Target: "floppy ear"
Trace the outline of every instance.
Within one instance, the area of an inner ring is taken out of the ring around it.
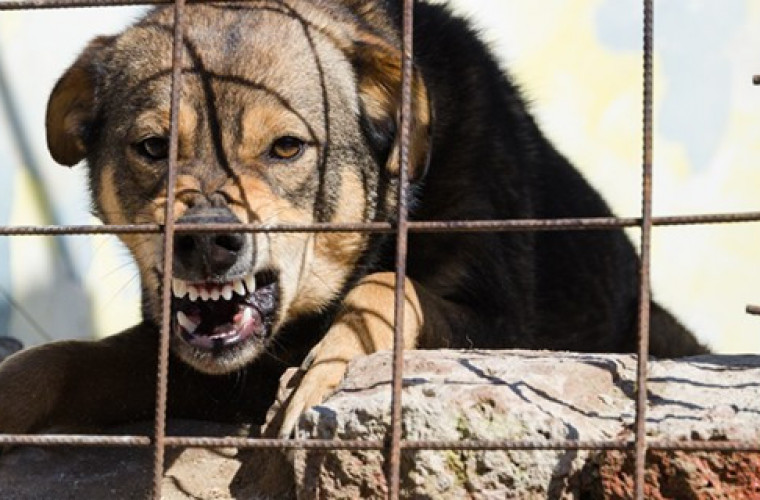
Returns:
[[[67,70],[54,87],[48,102],[46,117],[46,131],[48,148],[54,160],[63,165],[73,166],[84,158],[86,153],[86,136],[88,128],[94,119],[96,106],[96,62],[102,50],[112,41],[114,37],[99,37],[91,41],[72,66]]]
[[[387,156],[386,165],[389,172],[394,175],[399,174],[400,122],[402,95],[402,70],[401,51],[376,38],[366,37],[354,44],[353,61],[357,72],[359,96],[363,114],[364,126],[370,141],[375,149],[382,154]],[[413,182],[424,177],[429,161],[431,141],[431,109],[427,88],[418,70],[414,67],[412,82],[412,106],[410,136],[411,141],[409,153],[409,181]]]

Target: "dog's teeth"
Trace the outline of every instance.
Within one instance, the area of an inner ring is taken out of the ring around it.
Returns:
[[[233,288],[232,286],[228,284],[223,287],[221,292],[221,296],[226,300],[230,301],[233,295]]]
[[[209,292],[211,300],[216,301],[218,301],[221,295],[221,291],[217,288],[214,288]]]
[[[246,291],[245,286],[242,279],[237,279],[233,281],[233,288],[234,292],[242,296],[246,296]]]
[[[255,291],[256,287],[256,283],[255,278],[253,274],[249,274],[244,277],[245,284],[248,292],[248,293],[252,293]]]
[[[199,295],[199,292],[197,288],[191,285],[189,286],[188,287],[189,299],[194,302],[198,299]]]
[[[200,297],[202,301],[208,301],[210,296],[209,291],[205,288],[201,288],[200,293]]]
[[[183,298],[188,292],[187,285],[188,284],[184,281],[176,278],[172,280],[172,286],[174,295],[179,298]]]
[[[243,314],[241,323],[243,324],[251,320],[253,315],[252,309],[248,307],[244,307]]]
[[[176,316],[178,322],[188,333],[193,334],[196,329],[197,329],[198,325],[192,321],[186,316],[184,312],[178,311]]]

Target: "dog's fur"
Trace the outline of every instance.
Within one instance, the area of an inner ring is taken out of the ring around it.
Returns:
[[[178,170],[174,211],[177,222],[233,222],[273,224],[394,221],[397,208],[400,88],[400,1],[358,0],[261,0],[238,5],[188,6],[179,123]],[[243,301],[211,310],[174,298],[169,413],[175,416],[262,421],[284,369],[308,361],[305,374],[280,418],[286,434],[304,408],[319,402],[339,382],[349,359],[392,346],[395,239],[387,234],[339,233],[288,233],[178,234],[174,241],[174,278],[196,284],[228,283],[248,273],[257,274],[259,288]],[[406,348],[538,348],[627,353],[635,349],[639,263],[633,247],[621,230],[437,234],[415,233],[409,237],[404,338]],[[416,220],[464,220],[611,216],[604,201],[540,132],[516,89],[468,24],[440,6],[416,4],[414,93],[410,159],[410,216]],[[161,7],[120,35],[95,39],[59,81],[50,98],[46,123],[52,157],[66,166],[87,159],[94,211],[106,224],[164,223],[173,10]],[[161,320],[162,234],[120,236],[138,263],[143,293],[143,323],[99,342],[60,342],[21,352],[0,365],[0,432],[30,432],[49,426],[98,425],[147,417],[153,412],[158,332]],[[653,302],[651,353],[658,356],[690,355],[707,351],[667,312]],[[202,322],[195,335],[177,324],[180,310]],[[215,330],[224,320],[245,326]],[[253,321],[232,318],[248,308]]]

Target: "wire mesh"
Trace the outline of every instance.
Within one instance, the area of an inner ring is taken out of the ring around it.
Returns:
[[[398,499],[400,492],[401,451],[406,450],[626,450],[635,452],[635,497],[644,498],[647,450],[723,451],[760,452],[760,443],[737,441],[664,441],[647,440],[645,431],[647,400],[647,362],[649,322],[651,227],[660,226],[760,222],[760,212],[729,213],[658,217],[652,215],[652,183],[653,69],[654,17],[653,0],[641,0],[644,12],[643,35],[643,99],[642,216],[637,218],[584,218],[460,221],[409,221],[406,198],[410,135],[409,126],[412,102],[411,79],[413,63],[413,0],[403,0],[402,41],[402,87],[400,169],[398,220],[396,224],[385,223],[288,225],[232,224],[175,224],[173,214],[173,189],[167,189],[166,224],[112,225],[0,226],[0,236],[36,236],[145,233],[164,234],[163,311],[156,396],[155,432],[153,436],[39,435],[0,434],[0,445],[146,447],[154,447],[153,496],[158,499],[163,475],[165,449],[173,447],[220,447],[336,450],[383,450],[387,453],[389,496]],[[638,342],[635,437],[632,441],[524,440],[403,440],[401,430],[402,398],[403,304],[406,270],[407,233],[412,232],[466,232],[607,230],[625,227],[641,228],[640,297]],[[272,232],[374,232],[395,233],[397,237],[396,261],[395,318],[393,360],[391,430],[387,440],[346,440],[186,437],[166,435],[166,417],[170,298],[174,234],[185,232],[221,232],[225,231]],[[175,185],[179,94],[181,83],[181,40],[184,27],[185,0],[18,0],[0,2],[0,11],[36,9],[173,4],[175,17],[171,105],[169,186]],[[760,306],[747,305],[748,314],[760,315]],[[753,84],[760,84],[760,76],[753,76]]]

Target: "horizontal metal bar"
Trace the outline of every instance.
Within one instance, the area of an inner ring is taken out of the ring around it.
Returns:
[[[146,436],[118,436],[58,434],[0,434],[0,446],[7,445],[59,446],[66,446],[70,445],[88,447],[131,447],[150,446],[153,440]]]
[[[223,447],[231,447],[245,449],[275,448],[280,449],[306,449],[329,450],[382,450],[386,448],[385,442],[380,440],[345,440],[323,439],[305,440],[283,439],[249,438],[220,438],[198,437],[167,437],[165,443],[169,447],[210,447],[214,448]]]
[[[749,314],[756,315],[760,315],[760,306],[752,305],[748,305],[746,309],[747,313]]]
[[[141,6],[167,4],[173,3],[173,0],[9,0],[11,1],[0,0],[0,11],[29,10],[69,8],[100,7]]]
[[[408,226],[410,232],[477,232],[607,230],[628,227],[638,227],[641,223],[641,218],[623,218],[607,217],[599,218],[521,219],[465,221],[411,221]],[[326,223],[271,225],[231,223],[225,224],[184,223],[175,225],[175,232],[228,232],[232,231],[274,233],[327,232],[368,232],[391,233],[396,231],[395,225],[383,222],[373,223]],[[27,236],[109,234],[157,234],[163,232],[163,226],[158,224],[135,224],[128,225],[0,226],[0,236]],[[712,214],[653,217],[653,226],[668,226],[760,222],[760,212],[745,212],[741,213]]]
[[[573,450],[633,450],[635,442],[614,440],[401,440],[401,448],[407,450],[458,450],[481,451],[508,450],[535,450],[550,451]],[[240,437],[183,437],[173,436],[165,438],[165,446],[177,448],[218,448],[263,449],[268,448],[318,450],[386,450],[386,443],[381,440],[348,440],[318,439],[310,440],[244,438]],[[0,445],[67,446],[100,447],[151,446],[153,439],[145,436],[51,435],[0,435]],[[649,449],[663,451],[747,452],[760,453],[760,442],[731,440],[723,441],[679,441],[659,440],[646,443]]]
[[[635,441],[568,440],[401,440],[401,448],[407,450],[468,450],[472,451],[517,450],[540,450],[549,451],[572,450],[634,450]],[[385,449],[386,445],[383,441],[345,440],[288,440],[276,439],[167,437],[166,446],[179,447],[221,447],[254,448],[311,449],[377,450]],[[727,451],[760,452],[760,442],[754,441],[663,441],[648,442],[648,448],[655,450],[670,451]]]
[[[173,4],[175,0],[0,0],[0,11],[32,10],[51,9],[82,8],[105,7],[140,6],[163,5]],[[244,3],[251,0],[190,0],[186,3],[218,4],[239,2]]]
[[[550,440],[546,441],[526,441],[500,440],[479,441],[475,440],[437,441],[429,440],[427,441],[402,441],[402,448],[410,450],[525,450],[545,450],[549,451],[572,450],[585,450],[589,451],[600,450],[634,450],[635,441]],[[647,441],[647,449],[663,451],[727,451],[760,452],[760,442],[736,441],[664,441]]]

